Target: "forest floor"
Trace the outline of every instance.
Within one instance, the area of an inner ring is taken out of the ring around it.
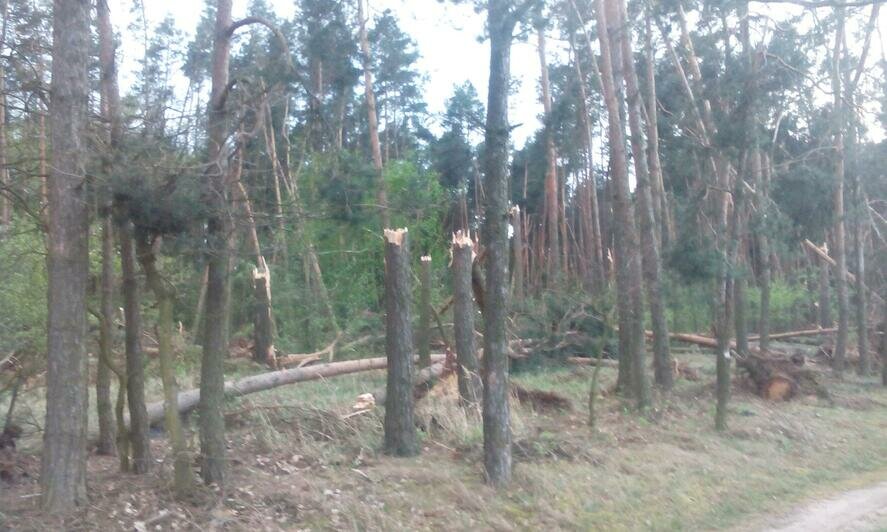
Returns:
[[[591,368],[555,367],[517,373],[512,376],[523,388],[555,392],[569,399],[573,408],[564,411],[514,403],[513,418],[515,468],[513,486],[497,493],[482,482],[482,433],[478,417],[458,408],[453,384],[441,384],[418,404],[423,454],[405,460],[380,455],[381,409],[350,416],[357,395],[384,387],[384,372],[380,371],[294,385],[230,401],[228,413],[230,469],[226,492],[201,487],[189,501],[175,501],[170,490],[171,462],[162,432],[153,439],[156,467],[145,477],[118,473],[115,457],[89,456],[90,505],[77,522],[68,523],[66,528],[117,530],[422,530],[524,530],[758,529],[791,524],[791,512],[807,501],[887,480],[887,390],[871,379],[861,379],[849,372],[842,382],[823,374],[832,401],[809,396],[782,403],[767,402],[751,394],[740,376],[734,382],[729,431],[720,435],[713,430],[713,356],[681,353],[677,358],[699,372],[699,381],[679,380],[672,395],[656,398],[656,408],[641,417],[621,399],[609,393],[598,401],[598,428],[591,431],[587,424],[587,398]],[[19,464],[25,474],[0,485],[0,530],[43,530],[56,528],[38,510],[39,433],[20,441]],[[36,387],[23,402],[41,419],[38,398],[43,390]],[[602,391],[614,383],[615,369],[602,368]],[[256,373],[260,368],[233,363],[231,373]],[[193,371],[185,367],[181,380]]]

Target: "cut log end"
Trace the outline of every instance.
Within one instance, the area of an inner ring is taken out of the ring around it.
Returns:
[[[470,233],[464,232],[462,230],[458,230],[453,234],[452,241],[454,247],[469,247],[473,246],[473,241],[471,240]]]
[[[403,245],[403,240],[405,236],[408,232],[408,228],[402,228],[398,229],[384,229],[384,237],[387,243],[399,246]]]
[[[794,396],[797,390],[797,386],[792,379],[784,375],[773,375],[765,385],[762,394],[763,398],[772,401],[788,401]]]

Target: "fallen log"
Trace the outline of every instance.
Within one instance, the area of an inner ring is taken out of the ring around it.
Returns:
[[[802,244],[816,255],[824,262],[833,268],[837,268],[837,263],[833,258],[829,256],[828,252],[815,244],[808,239],[805,239]],[[883,304],[886,303],[879,293],[863,285],[864,288],[876,299]],[[856,276],[852,273],[848,271],[846,274],[846,279],[852,283],[856,283]]]
[[[668,337],[672,340],[680,341],[704,347],[715,349],[718,347],[717,339],[701,335],[689,333],[670,333]],[[646,337],[652,337],[653,335],[652,331],[645,331]],[[731,347],[735,347],[735,342],[731,342]]]
[[[821,398],[829,399],[829,392],[819,382],[816,372],[803,366],[805,357],[789,356],[772,353],[766,356],[754,351],[736,359],[736,366],[745,371],[754,385],[756,393],[765,399],[777,401],[786,401],[799,394],[814,394]],[[696,334],[680,333],[670,333],[671,339],[685,342],[713,349],[717,349],[717,339]],[[731,343],[731,348],[736,345]]]
[[[578,357],[574,356],[572,357],[567,357],[566,361],[571,364],[583,366],[598,366],[615,368],[618,367],[618,361],[610,359],[601,359],[599,360],[595,358],[585,357]]]
[[[343,335],[340,333],[332,342],[325,347],[317,351],[311,353],[293,354],[278,354],[276,360],[276,369],[281,369],[293,366],[301,367],[326,357],[331,361],[334,357],[337,350],[340,352],[349,350],[361,345],[377,340],[384,339],[384,335],[372,336],[374,335],[365,335],[341,346],[337,345],[341,340]]]
[[[572,410],[572,404],[570,400],[562,395],[550,391],[530,389],[525,388],[515,383],[511,383],[511,393],[521,404],[526,405],[539,412],[551,410],[566,411]]]
[[[436,355],[441,357],[431,365],[419,371],[414,378],[413,387],[413,395],[416,400],[420,399],[426,395],[434,385],[439,380],[455,371],[455,358],[451,355]],[[372,393],[376,405],[384,405],[386,397],[386,389],[382,388]]]
[[[249,376],[225,384],[225,397],[237,397],[290,384],[367,371],[385,369],[387,365],[387,357],[374,358],[344,361],[292,369],[275,371]],[[197,407],[200,399],[200,392],[198,388],[178,393],[178,406],[180,414],[185,414]],[[147,405],[149,423],[154,424],[162,421],[164,413],[163,401],[157,401]],[[445,355],[437,354],[432,356],[432,362],[437,363],[445,360]]]
[[[770,334],[769,337],[771,340],[784,339],[807,336],[813,336],[825,334],[829,334],[837,332],[837,328],[820,328],[818,329],[813,329],[793,331],[789,331],[780,333]],[[751,341],[755,341],[759,340],[759,335],[752,335],[747,338]]]

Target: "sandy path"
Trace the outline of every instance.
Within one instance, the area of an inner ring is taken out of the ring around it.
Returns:
[[[872,486],[836,495],[830,498],[814,502],[793,511],[763,530],[783,532],[868,531],[887,529],[887,481]]]

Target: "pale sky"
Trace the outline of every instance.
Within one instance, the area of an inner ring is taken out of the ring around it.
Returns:
[[[452,93],[455,86],[469,80],[474,84],[482,101],[486,102],[489,54],[489,42],[478,40],[483,34],[485,13],[475,13],[471,2],[457,4],[435,0],[368,0],[370,13],[373,17],[390,8],[399,20],[401,28],[416,42],[419,53],[418,69],[425,76],[424,93],[428,108],[433,116],[442,113],[445,101]],[[535,38],[527,42],[514,42],[512,53],[512,75],[518,85],[518,92],[510,97],[510,122],[515,126],[512,137],[518,147],[542,125],[538,119],[542,111],[538,90],[540,68]],[[190,39],[198,23],[205,0],[145,0],[146,15],[152,28],[168,14],[173,16],[178,28]],[[115,29],[123,36],[121,70],[124,89],[131,83],[141,49],[140,37],[126,30],[130,19],[131,0],[110,0]],[[751,9],[753,15],[778,19],[803,12],[803,8],[782,4],[753,3]],[[885,17],[882,13],[877,26],[867,64],[871,66],[884,57]],[[294,12],[294,0],[267,0],[280,18],[291,18]],[[547,49],[549,63],[566,58],[565,44],[550,38]],[[246,12],[248,0],[234,0],[234,18],[242,17]],[[829,13],[827,8],[808,12],[804,25],[812,23],[813,17],[824,17]],[[885,132],[877,125],[869,134],[874,139],[883,138]],[[863,24],[868,15],[853,17],[852,24]],[[852,37],[848,44],[858,45]],[[854,36],[852,25],[848,34]],[[863,120],[874,121],[870,115]],[[878,112],[873,106],[868,112]],[[831,97],[821,93],[819,97]]]
[[[443,112],[445,101],[452,94],[453,88],[467,80],[474,83],[481,101],[486,102],[489,56],[489,41],[477,42],[483,34],[485,15],[475,13],[471,5],[431,0],[369,0],[369,12],[374,16],[389,8],[397,16],[401,27],[416,43],[421,56],[418,62],[419,71],[427,78],[424,83],[424,94],[430,113],[436,115]],[[539,59],[534,40],[530,43],[515,42],[512,54],[512,75],[520,84],[519,92],[510,98],[510,123],[523,125],[513,130],[513,139],[519,147],[541,124],[537,117],[543,111],[538,98]],[[155,25],[170,13],[178,26],[190,39],[198,23],[204,4],[203,0],[145,0],[145,8],[150,27]],[[109,0],[115,29],[122,37],[122,81],[125,89],[133,78],[132,73],[137,66],[136,59],[141,52],[141,44],[138,36],[125,31],[130,19],[131,0]],[[268,0],[281,18],[291,18],[294,12],[294,0]],[[234,0],[234,19],[245,15],[248,4],[248,0]],[[549,55],[555,57],[557,51],[555,43],[550,43]]]

